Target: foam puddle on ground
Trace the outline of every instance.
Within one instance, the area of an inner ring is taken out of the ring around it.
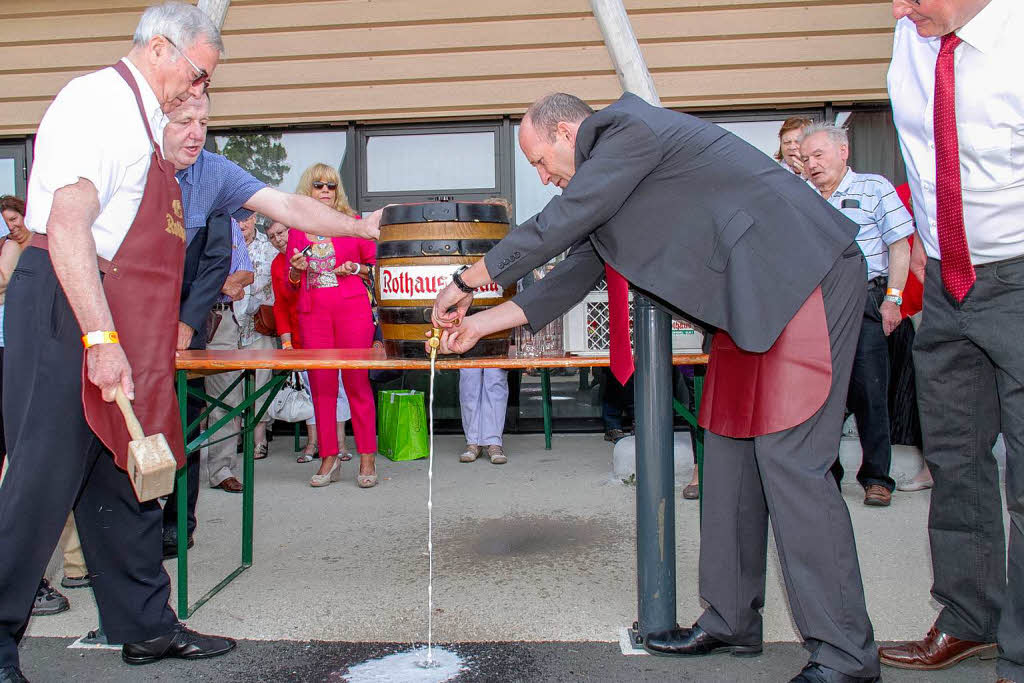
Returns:
[[[428,662],[428,649],[424,647],[392,654],[381,658],[373,659],[351,667],[342,679],[350,683],[440,683],[454,679],[466,669],[464,659],[450,650],[434,646],[430,651],[430,666],[425,666]]]

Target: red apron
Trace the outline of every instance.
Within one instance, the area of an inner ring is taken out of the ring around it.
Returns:
[[[788,429],[810,418],[823,404],[831,389],[832,371],[831,350],[822,294],[819,286],[811,294],[784,329],[772,347],[764,353],[754,353],[740,349],[727,333],[719,330],[713,338],[698,424],[716,434],[733,438],[749,438]]]
[[[122,346],[131,367],[135,390],[134,409],[146,435],[163,433],[175,456],[179,468],[184,465],[183,431],[174,386],[176,336],[185,248],[185,238],[180,188],[175,178],[173,164],[163,159],[160,147],[154,140],[136,81],[122,61],[113,66],[134,92],[153,151],[143,196],[136,217],[105,274],[103,287]],[[104,401],[99,388],[89,381],[83,353],[83,407],[88,424],[111,452],[118,467],[125,470],[130,437],[117,404]]]

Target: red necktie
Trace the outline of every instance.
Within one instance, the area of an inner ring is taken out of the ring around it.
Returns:
[[[620,384],[625,385],[634,372],[634,364],[629,331],[629,322],[628,281],[608,264],[605,263],[609,308],[610,356],[610,370]]]
[[[942,279],[946,289],[958,302],[963,300],[974,283],[976,278],[965,233],[955,101],[954,51],[962,41],[953,33],[942,36],[935,72],[934,111],[934,126],[936,178],[937,229],[941,261]]]

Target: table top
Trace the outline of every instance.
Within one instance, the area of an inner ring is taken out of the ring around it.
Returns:
[[[176,369],[202,372],[250,369],[294,370],[317,369],[379,369],[430,370],[430,359],[389,358],[383,350],[371,349],[299,349],[294,350],[180,351],[176,360]],[[437,356],[436,369],[447,369],[497,367],[508,369],[587,367],[609,366],[609,356],[576,356],[572,355],[529,357],[519,357],[513,349],[508,356],[465,358],[453,356]],[[673,365],[702,365],[707,363],[708,355],[700,353],[675,353],[672,358]]]

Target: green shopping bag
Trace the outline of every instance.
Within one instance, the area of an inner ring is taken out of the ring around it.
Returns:
[[[393,461],[406,461],[429,457],[428,429],[426,421],[424,393],[412,390],[380,390],[378,394],[378,452]]]

